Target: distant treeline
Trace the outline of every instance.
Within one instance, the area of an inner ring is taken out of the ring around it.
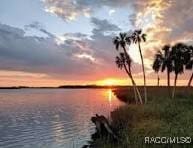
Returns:
[[[132,87],[133,86],[125,85],[119,85],[107,86],[91,85],[62,85],[64,86],[52,87],[35,87],[21,86],[5,87],[0,87],[0,89],[111,89],[126,88]],[[154,88],[159,86],[147,86],[147,88]],[[178,88],[186,88],[186,86],[178,86]],[[167,88],[167,86],[160,86],[160,88]],[[137,87],[141,88],[144,86],[139,86]]]
[[[61,85],[63,86],[53,87],[34,87],[24,86],[20,86],[4,87],[0,87],[0,89],[58,89],[56,88],[65,89],[80,89],[89,88],[93,89],[91,88],[96,89],[111,88],[125,88],[130,86],[121,86],[119,85],[107,86],[91,85]]]
[[[122,86],[118,85],[108,86],[102,85],[104,86],[96,85],[63,85],[65,86],[60,86],[57,88],[65,88],[69,89],[67,88],[71,89],[75,89],[79,88],[79,89],[83,88],[81,89],[87,88],[91,88],[92,90],[92,88],[96,89],[109,88],[117,88],[124,87],[122,88],[127,87],[129,86]]]

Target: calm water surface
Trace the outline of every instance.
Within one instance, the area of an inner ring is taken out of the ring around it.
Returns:
[[[94,132],[94,127],[89,118],[97,113],[109,116],[110,111],[116,108],[121,104],[112,93],[110,89],[73,89],[75,90],[67,89],[20,89],[18,90],[0,90],[0,148],[79,148],[86,143],[90,139],[90,135]]]

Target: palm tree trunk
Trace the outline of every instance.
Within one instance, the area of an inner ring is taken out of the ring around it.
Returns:
[[[170,73],[171,72],[167,71],[167,75],[168,87],[170,87]]]
[[[134,85],[133,81],[131,77],[131,74],[128,70],[125,64],[124,63],[124,68],[126,72],[131,80],[133,86],[135,98],[136,103],[136,105],[138,101],[136,93],[136,89]]]
[[[157,86],[159,86],[160,78],[158,72],[157,75]]]
[[[138,103],[138,100],[136,90],[134,86],[133,85],[134,96],[136,104]]]
[[[129,58],[129,56],[125,48],[126,47],[123,47],[124,53],[126,56],[126,58]],[[129,64],[127,60],[128,66]]]
[[[190,78],[188,83],[188,87],[192,86],[191,85],[191,83],[193,79],[193,72]]]
[[[137,86],[133,78],[130,67],[129,68],[129,72],[125,66],[124,64],[124,67],[132,82],[133,86],[136,91],[136,92],[133,93],[137,93],[138,97],[139,100],[142,105],[143,103],[142,98],[138,88],[137,87]],[[126,56],[126,58],[129,58],[129,56],[125,48],[126,47],[123,47],[124,53]],[[129,64],[127,60],[127,63],[129,66],[130,62]]]
[[[143,104],[140,92],[139,91],[134,80],[130,71],[128,71],[128,70],[125,64],[124,63],[124,68],[126,72],[130,78],[133,86],[135,95],[137,96],[138,94],[138,98],[141,104]],[[137,97],[136,99],[136,104],[137,102]]]
[[[168,89],[168,93],[171,98],[171,96],[170,83],[170,73],[168,69],[167,72],[167,77]]]
[[[138,96],[140,103],[143,104],[143,101],[141,95],[137,86],[133,78],[132,73],[130,76],[133,84],[136,90],[136,92]]]
[[[138,41],[138,45],[141,59],[142,65],[143,74],[144,82],[144,91],[145,103],[147,103],[147,95],[146,82],[145,70],[143,57],[140,44]]]
[[[173,99],[175,96],[176,86],[178,75],[178,74],[175,75],[174,86],[172,96]]]

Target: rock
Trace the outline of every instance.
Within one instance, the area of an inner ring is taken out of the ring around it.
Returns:
[[[113,131],[112,127],[110,125],[108,120],[105,116],[96,114],[96,116],[92,117],[91,116],[91,121],[95,124],[96,128],[96,132],[97,133],[93,134],[92,138],[96,139],[95,138],[103,137],[107,137],[109,136],[113,138],[113,140],[118,140],[118,138],[114,132]]]

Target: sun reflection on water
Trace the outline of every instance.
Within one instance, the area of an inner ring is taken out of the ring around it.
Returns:
[[[59,148],[68,147],[80,147],[87,143],[90,139],[91,135],[95,130],[94,124],[90,120],[91,117],[96,114],[103,115],[106,117],[110,117],[112,111],[116,108],[120,106],[121,104],[114,94],[110,85],[108,89],[48,89],[24,89],[15,91],[11,90],[0,90],[0,109],[1,117],[0,134],[0,147],[17,147],[17,145],[22,145],[25,147],[31,146],[26,143],[35,143],[34,147],[43,147],[50,148],[55,147]],[[3,127],[8,127],[5,129],[1,129],[1,125]]]
[[[110,89],[108,89],[108,99],[110,107],[112,106],[112,90]]]

